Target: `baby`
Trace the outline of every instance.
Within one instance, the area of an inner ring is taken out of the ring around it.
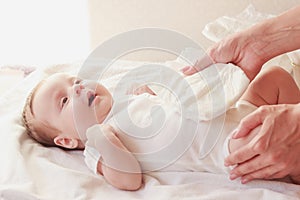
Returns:
[[[248,88],[240,99],[239,104],[222,115],[218,116],[211,120],[197,121],[187,117],[182,120],[180,110],[176,104],[164,101],[151,87],[144,86],[134,91],[131,96],[122,100],[113,99],[112,94],[102,85],[96,82],[89,82],[64,74],[55,74],[39,83],[28,98],[23,111],[23,121],[29,135],[37,141],[47,146],[57,146],[67,149],[84,149],[85,160],[88,166],[96,173],[104,176],[107,182],[120,189],[127,190],[138,190],[142,184],[142,173],[155,170],[166,171],[207,171],[217,173],[229,170],[222,164],[226,154],[248,143],[258,130],[253,130],[250,135],[242,139],[230,139],[230,135],[243,117],[261,105],[276,104],[292,104],[300,102],[300,92],[293,79],[286,71],[278,67],[274,67],[265,71],[250,83]],[[202,133],[208,130],[212,121],[216,121],[225,116],[226,118],[218,140],[209,153],[199,160],[201,142],[205,141]],[[173,149],[164,151],[173,141],[178,150],[182,144],[189,144],[183,152]],[[177,135],[175,140],[172,134],[180,129],[181,124],[185,124],[185,134]],[[164,114],[156,105],[164,109]],[[190,132],[197,133],[191,137]],[[155,126],[156,122],[160,126]]]

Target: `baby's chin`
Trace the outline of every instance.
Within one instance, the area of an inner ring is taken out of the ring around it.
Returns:
[[[107,113],[103,114],[102,114],[99,116],[97,116],[97,120],[98,124],[102,124],[107,117],[110,111],[110,108],[109,111]]]
[[[97,105],[94,110],[96,111],[97,122],[100,124],[103,123],[103,122],[107,117],[111,111],[113,102],[112,100],[108,103],[107,101],[105,104],[101,105]],[[103,106],[104,105],[106,106]]]

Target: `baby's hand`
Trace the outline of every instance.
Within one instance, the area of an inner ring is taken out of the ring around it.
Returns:
[[[140,86],[136,88],[132,89],[132,91],[129,91],[128,94],[139,95],[144,94],[142,93],[147,93],[152,95],[156,95],[147,85],[144,85]]]

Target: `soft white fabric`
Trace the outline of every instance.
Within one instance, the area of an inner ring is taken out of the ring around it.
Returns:
[[[300,66],[299,68],[300,64],[300,49],[290,52],[287,54],[290,60],[292,66],[293,64],[294,66],[292,68],[292,73],[294,77],[298,87],[300,88]]]
[[[288,56],[292,63],[296,64],[296,65],[300,66],[300,49],[293,51],[288,53]]]
[[[85,144],[85,148],[83,152],[84,158],[85,163],[86,163],[88,168],[91,169],[94,173],[95,174],[99,174],[97,170],[98,161],[100,160],[101,156],[101,155],[98,150],[94,147],[93,147],[87,143]],[[87,132],[88,138],[88,142],[89,141],[93,140],[88,136],[91,134],[88,134],[91,130],[90,128]],[[99,133],[98,134],[99,136]]]
[[[149,85],[150,88],[163,99],[167,101],[180,103],[188,109],[191,110],[198,108],[199,115],[198,119],[208,121],[222,114],[234,104],[243,93],[249,84],[249,80],[243,71],[238,67],[230,63],[228,64],[217,63],[208,67],[200,72],[193,75],[184,77],[186,83],[182,81],[183,77],[180,76],[176,77],[169,77],[166,75],[161,75],[161,79],[168,80],[170,88],[165,87],[161,87],[161,85]],[[181,88],[177,93],[173,91],[177,88]],[[179,66],[178,62],[175,66]],[[194,97],[197,101],[193,101]],[[181,65],[183,68],[184,64]]]
[[[269,14],[261,13],[256,10],[252,4],[248,4],[250,5],[243,11],[239,14],[233,17],[225,16],[220,17],[215,20],[215,21],[208,23],[205,27],[202,32],[203,35],[209,39],[215,42],[219,41],[225,37],[236,32],[243,30],[263,20],[274,17],[274,15]]]

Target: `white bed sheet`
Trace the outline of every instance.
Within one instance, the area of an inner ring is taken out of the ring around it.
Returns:
[[[102,177],[94,175],[85,165],[83,156],[81,151],[64,151],[58,148],[47,148],[42,146],[31,139],[24,133],[24,129],[21,125],[20,117],[25,98],[33,86],[44,77],[55,72],[68,72],[75,75],[77,70],[80,66],[80,63],[73,63],[73,64],[53,66],[38,70],[29,75],[23,81],[7,94],[0,99],[0,124],[1,122],[0,158],[2,161],[0,167],[0,198],[5,199],[106,199],[232,199],[300,199],[300,186],[283,182],[275,181],[254,181],[243,186],[239,181],[230,181],[227,175],[223,174],[212,174],[200,172],[154,172],[144,176],[144,186],[138,191],[134,192],[120,191],[105,183],[105,181]],[[108,85],[118,79],[119,75],[136,66],[140,66],[141,62],[135,62],[117,61],[115,70],[112,69],[111,76],[106,83],[110,88],[114,84]],[[174,65],[173,61],[162,64],[169,65]]]

